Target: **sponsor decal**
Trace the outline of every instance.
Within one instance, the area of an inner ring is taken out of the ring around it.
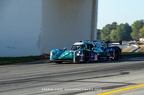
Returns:
[[[94,55],[94,60],[97,60],[97,54]]]

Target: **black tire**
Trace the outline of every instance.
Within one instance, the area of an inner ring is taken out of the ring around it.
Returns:
[[[113,53],[114,59],[111,60],[117,60],[121,58],[121,51],[118,47],[116,48],[115,49]]]
[[[89,63],[90,61],[90,53],[89,52],[85,52],[84,55],[84,61],[85,63]]]
[[[75,63],[82,63],[79,61],[79,57],[76,57],[75,59]]]
[[[57,64],[61,64],[63,62],[59,61],[54,62]]]

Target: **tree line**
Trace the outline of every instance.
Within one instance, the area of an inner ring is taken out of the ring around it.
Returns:
[[[144,38],[144,20],[137,20],[131,25],[130,25],[127,23],[124,24],[122,23],[118,25],[117,22],[113,22],[112,24],[108,24],[103,27],[102,29],[98,29],[97,35],[97,39],[106,40],[110,40],[115,41],[120,40],[127,41],[134,40],[138,40],[140,38]]]

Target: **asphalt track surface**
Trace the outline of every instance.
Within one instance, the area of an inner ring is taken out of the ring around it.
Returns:
[[[144,95],[144,55],[136,55],[132,56],[125,56],[123,59],[115,61],[100,62],[92,63],[75,64],[69,63],[60,64],[52,63],[48,63],[47,61],[41,62],[36,62],[17,64],[4,66],[0,66],[0,95]]]

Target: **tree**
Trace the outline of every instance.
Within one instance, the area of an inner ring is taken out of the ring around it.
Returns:
[[[118,25],[117,26],[117,22],[114,22],[111,24],[113,29],[116,29]]]
[[[103,28],[100,32],[100,38],[103,40],[110,40],[110,35],[112,30],[115,29],[116,29],[117,25],[117,23],[115,22],[111,23],[113,24],[108,24],[104,27]]]
[[[98,29],[97,30],[97,39],[101,39],[100,35],[100,31],[102,30]]]
[[[140,30],[140,34],[139,34],[141,38],[144,38],[144,25]]]
[[[128,23],[125,24],[121,24],[117,26],[116,30],[115,30],[117,35],[116,39],[119,40],[127,40],[125,41],[131,40],[131,36],[130,35],[132,31],[131,25],[130,27]]]
[[[131,37],[136,40],[137,39],[141,38],[140,37],[140,30],[143,26],[144,24],[144,20],[139,20],[135,21],[132,25],[132,30]]]
[[[109,37],[111,30],[111,26],[112,25],[108,24],[104,27],[103,28],[100,32],[101,32],[100,35],[100,36],[102,40],[109,40],[111,38]]]
[[[117,33],[115,29],[114,28],[111,32],[110,36],[110,40],[115,41],[117,41],[118,40]]]

